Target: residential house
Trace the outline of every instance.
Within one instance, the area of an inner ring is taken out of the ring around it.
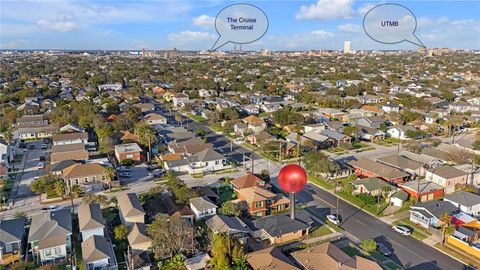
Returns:
[[[124,160],[132,160],[135,162],[141,162],[142,158],[142,150],[138,144],[136,143],[125,143],[127,144],[115,145],[115,156],[118,162],[120,162],[120,163]]]
[[[52,125],[47,125],[49,126],[33,127],[16,127],[13,133],[13,138],[15,139],[26,140],[35,140],[39,139],[50,138],[58,131],[57,127],[56,127]]]
[[[183,93],[179,93],[175,95],[174,95],[172,99],[173,105],[176,107],[182,107],[185,102],[189,101],[189,96]]]
[[[25,115],[20,117],[16,119],[16,122],[15,127],[43,127],[48,126],[49,123],[47,119],[46,120],[43,114],[37,114],[35,115]]]
[[[21,261],[22,259],[24,248],[23,241],[25,240],[26,234],[25,226],[26,224],[26,218],[20,216],[20,218],[0,220],[0,265],[8,265],[15,262]]]
[[[346,270],[382,270],[383,268],[376,262],[358,255],[352,257],[343,251],[334,244],[330,242],[326,242],[324,243],[293,252],[291,254],[298,264],[301,265],[302,269],[315,270],[339,269]]]
[[[390,196],[389,200],[390,206],[403,207],[408,200],[409,198],[409,194],[402,189],[398,189]]]
[[[417,139],[415,138],[410,138],[409,136],[409,132],[415,132],[418,130],[412,126],[406,125],[403,126],[391,127],[387,130],[387,134],[389,134],[392,138],[401,139],[399,140]]]
[[[42,264],[53,262],[54,263],[66,259],[67,255],[67,252],[71,250],[72,220],[70,209],[60,209],[62,210],[51,211],[38,214],[32,216],[28,238],[28,242],[30,246],[34,260]]]
[[[248,115],[254,115],[259,114],[259,107],[255,105],[251,104],[247,105],[243,105],[241,108],[242,112],[243,112]]]
[[[444,201],[447,201],[451,203],[457,207],[463,212],[472,215],[476,217],[480,216],[480,195],[474,193],[462,191],[461,191],[454,194],[449,195],[445,197],[444,196]]]
[[[238,201],[245,201],[248,207],[248,212],[250,216],[255,217],[263,217],[269,215],[273,213],[284,211],[290,208],[290,201],[286,197],[281,194],[276,194],[262,187],[256,186],[247,188],[241,189],[237,191]]]
[[[337,146],[342,143],[350,143],[352,138],[350,136],[331,130],[326,129],[321,132],[320,133],[320,134],[329,138],[332,142],[334,146]]]
[[[374,128],[379,129],[384,121],[385,123],[385,119],[384,117],[376,116],[372,116],[370,117],[363,117],[356,119],[356,125],[359,125],[371,128]]]
[[[78,206],[78,214],[79,230],[82,237],[83,241],[94,235],[103,236],[105,235],[106,223],[104,218],[103,218],[101,209],[99,204],[95,203],[89,204],[83,203]]]
[[[250,230],[248,227],[240,218],[232,216],[227,216],[218,214],[207,218],[205,221],[205,223],[210,230],[214,233],[223,233],[227,234],[230,238],[235,239],[239,241],[243,244],[246,244],[247,239],[250,232]]]
[[[153,269],[152,266],[152,262],[151,262],[149,253],[145,251],[141,252],[135,252],[137,253],[128,252],[128,259],[127,257],[128,265],[127,263],[128,270],[148,270]]]
[[[216,215],[217,209],[218,208],[216,204],[215,204],[206,197],[196,197],[190,199],[189,202],[190,207],[192,211],[193,211],[195,216],[195,220],[200,220],[211,216]]]
[[[376,177],[384,179],[386,181],[393,183],[401,183],[410,175],[406,173],[395,168],[372,160],[361,156],[358,160],[354,160],[347,163],[354,168],[357,176],[362,177]]]
[[[163,116],[157,113],[150,113],[145,116],[144,115],[144,119],[149,125],[166,124],[167,124],[167,119]]]
[[[247,136],[246,140],[250,142],[251,144],[258,145],[264,144],[272,141],[275,140],[275,136],[274,138],[269,132],[263,130],[259,132],[251,134],[252,135]]]
[[[255,186],[259,186],[268,189],[272,186],[266,182],[255,175],[249,172],[248,171],[245,175],[234,179],[230,181],[230,183],[234,191],[237,191],[241,189],[248,188]]]
[[[147,233],[146,225],[143,223],[133,223],[131,226],[130,230],[127,237],[128,242],[133,253],[137,253],[141,251],[149,251],[152,247],[152,242]]]
[[[373,128],[361,125],[357,125],[358,131],[358,135],[362,140],[374,142],[375,141],[381,141],[385,139],[386,134],[378,128]]]
[[[227,159],[223,155],[212,149],[207,148],[202,151],[190,156],[187,156],[186,159],[189,165],[188,167],[188,171],[190,174],[209,173],[224,170],[227,166]]]
[[[366,193],[375,196],[384,194],[388,196],[394,192],[395,192],[395,187],[386,182],[385,181],[378,178],[373,177],[371,178],[362,178],[351,182],[351,184],[354,188],[353,194],[361,194]]]
[[[445,194],[454,193],[456,185],[463,185],[468,184],[468,173],[460,170],[454,167],[445,165],[439,167],[433,168],[426,171],[425,179],[429,181],[433,182],[443,187]]]
[[[424,179],[418,179],[416,180],[410,181],[399,184],[399,187],[409,194],[412,197],[417,199],[417,201],[423,202],[435,200],[440,199],[444,194],[444,187],[437,184]]]
[[[425,176],[425,168],[424,164],[421,163],[410,159],[401,155],[396,154],[392,154],[392,155],[385,156],[377,159],[377,162],[379,162],[398,169],[406,172],[410,174],[410,175],[419,176]]]
[[[120,83],[115,83],[113,84],[104,84],[98,85],[98,91],[108,91],[112,90],[114,91],[118,91],[123,89],[123,85]]]
[[[254,133],[258,133],[262,131],[266,128],[266,125],[265,121],[256,116],[252,115],[249,116],[242,119],[243,124],[244,123],[247,124],[248,129],[251,129]]]
[[[399,113],[400,111],[400,106],[393,104],[384,104],[386,105],[382,105],[381,109],[386,113],[388,114],[389,113]]]
[[[301,140],[301,145],[311,147],[315,149],[322,149],[330,147],[333,143],[331,139],[328,137],[314,131],[310,131],[303,134]]]
[[[52,141],[53,145],[58,145],[77,144],[82,144],[87,145],[88,143],[88,133],[86,132],[76,132],[74,133],[67,133],[57,134],[52,137]]]
[[[112,244],[108,239],[103,236],[96,235],[92,235],[81,243],[81,246],[83,261],[86,270],[109,269],[116,269],[117,263],[114,250]]]
[[[76,163],[62,170],[62,174],[60,176],[66,183],[68,185],[78,185],[85,190],[89,189],[94,190],[102,190],[106,179],[104,176],[104,168],[102,165],[95,163],[90,163],[84,164],[80,163]]]
[[[269,242],[269,244],[275,245],[280,244],[294,240],[297,240],[308,235],[313,223],[313,221],[309,214],[305,211],[297,211],[295,215],[295,219],[291,219],[290,213],[282,213],[275,215],[268,216],[248,221],[248,224],[252,231],[251,233],[252,237],[260,240]]]
[[[53,145],[51,149],[50,160],[52,164],[60,162],[66,160],[72,160],[83,161],[88,160],[89,156],[85,146],[83,143],[76,143],[74,144]]]
[[[151,103],[136,103],[134,106],[140,109],[141,113],[144,114],[146,114],[155,111],[155,105]],[[124,110],[123,108],[122,111]]]
[[[419,204],[410,207],[410,221],[423,227],[427,229],[431,227],[438,228],[444,223],[439,219],[446,213],[449,215],[458,211],[458,208],[450,202],[446,201],[430,201]]]
[[[272,270],[300,270],[278,247],[272,246],[254,252],[248,253],[245,257],[248,263],[253,269]]]
[[[117,196],[119,213],[120,214],[120,218],[123,224],[127,225],[127,226],[133,223],[145,223],[145,213],[136,194],[134,193],[127,193],[123,194]]]

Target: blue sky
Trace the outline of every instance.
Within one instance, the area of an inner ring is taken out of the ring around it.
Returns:
[[[214,16],[223,8],[235,2],[215,0],[205,1],[184,0],[176,1],[108,1],[71,1],[67,0],[27,1],[1,0],[0,5],[0,49],[124,49],[170,49],[174,48],[183,49],[207,50],[212,46],[218,36],[214,28]],[[378,43],[370,39],[364,32],[362,26],[363,15],[372,7],[383,2],[372,1],[338,0],[290,1],[248,1],[260,8],[268,15],[270,26],[266,35],[256,42],[243,46],[244,49],[255,50],[264,49],[279,50],[342,49],[344,40],[350,40],[354,50],[371,49],[416,49],[415,45],[404,42],[399,44],[389,45]],[[480,49],[480,1],[398,1],[394,2],[406,6],[416,15],[418,24],[416,34],[427,47],[440,47]],[[234,45],[226,45],[223,49],[231,49]]]

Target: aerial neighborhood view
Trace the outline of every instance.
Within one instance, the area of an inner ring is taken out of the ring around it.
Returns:
[[[480,269],[480,1],[457,2],[439,1],[385,3],[338,0],[229,2],[225,1],[12,1],[0,1],[0,269],[169,270],[382,270],[455,270]]]

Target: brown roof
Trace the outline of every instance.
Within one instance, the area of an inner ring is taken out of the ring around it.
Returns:
[[[264,181],[255,175],[249,172],[248,171],[246,175],[245,175],[232,180],[231,183],[233,185],[238,189],[242,189],[251,187],[256,186],[260,186]]]
[[[99,228],[105,228],[105,221],[102,214],[99,204],[86,204],[84,203],[79,206],[78,210],[79,224],[79,228],[80,232],[87,230]]]
[[[430,172],[443,178],[448,179],[465,176],[469,173],[467,173],[454,167],[453,167],[445,165],[440,167],[439,167],[428,170]]]
[[[162,120],[166,119],[165,117],[159,114],[155,113],[151,113],[147,114],[144,118],[146,120]]]
[[[85,263],[89,263],[105,259],[112,259],[114,255],[112,246],[111,242],[102,236],[94,235],[83,241],[81,245],[82,251],[83,260]]]
[[[266,123],[263,120],[256,116],[252,115],[249,116],[244,118],[243,117],[243,122],[251,124],[260,125],[262,125]]]
[[[336,246],[329,242],[328,242],[309,248],[291,253],[298,263],[302,265],[305,269],[314,270],[338,269],[341,270],[379,270],[383,269],[379,265],[372,261],[355,256],[356,257],[351,257]]]
[[[129,233],[127,238],[130,245],[135,245],[144,243],[149,242],[151,242],[151,240],[148,236],[146,228],[146,225],[142,223],[134,223]]]
[[[153,88],[153,93],[158,94],[162,94],[166,93],[166,90],[161,87],[157,86]]]
[[[168,153],[170,154],[160,155],[159,158],[163,161],[167,161],[180,160],[182,159],[182,155],[179,153]]]
[[[127,194],[122,194],[117,196],[118,202],[118,207],[124,217],[128,217],[141,215],[145,215],[145,213],[136,194],[134,193],[125,193]]]
[[[297,270],[299,269],[290,261],[286,255],[281,252],[281,250],[276,247],[268,247],[268,248],[253,252],[246,255],[246,259],[247,261],[253,269],[272,270]],[[326,268],[322,270],[327,270]]]
[[[79,151],[86,151],[85,149],[85,145],[81,143],[77,143],[75,144],[56,145],[53,145],[52,148],[51,153],[74,152]]]
[[[86,132],[78,132],[74,133],[70,133],[58,134],[52,136],[52,140],[53,142],[60,141],[68,140],[81,139],[88,139],[88,133]]]
[[[350,165],[356,168],[372,173],[381,177],[388,180],[391,179],[402,178],[410,175],[395,168],[372,160],[361,156],[358,160],[354,160],[349,162]]]
[[[139,141],[139,137],[136,135],[128,131],[124,131],[126,132],[123,132],[123,134],[121,138],[121,141],[128,141],[126,140],[133,141]]]
[[[256,186],[252,186],[254,187],[240,189],[236,192],[242,197],[249,202],[253,202],[262,201],[272,198],[276,198],[276,194],[275,194],[268,190],[261,187]]]
[[[77,178],[86,176],[97,175],[103,175],[104,169],[104,167],[99,164],[95,163],[84,164],[78,163],[73,165],[72,165],[64,169],[62,174],[63,178],[67,179],[68,178]],[[97,179],[100,180],[102,179]]]
[[[371,105],[365,105],[360,108],[363,110],[365,110],[377,113],[381,113],[382,111],[381,109],[375,106]]]

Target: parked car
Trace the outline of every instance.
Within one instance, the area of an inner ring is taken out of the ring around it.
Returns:
[[[166,172],[162,169],[156,169],[150,172],[149,173],[150,176],[159,177],[161,176]]]
[[[399,225],[395,225],[391,228],[395,231],[405,236],[408,236],[412,234],[412,233],[411,229],[405,226]]]
[[[156,164],[152,164],[148,166],[147,169],[147,170],[152,171],[154,171],[160,168],[160,165]]]
[[[35,181],[39,179],[39,178],[40,177],[36,176],[32,179]]]
[[[41,149],[46,150],[48,148],[48,144],[43,143],[41,146]]]
[[[341,224],[340,223],[340,219],[335,215],[328,215],[326,216],[327,220],[328,220],[334,224],[337,225]]]
[[[118,174],[120,177],[129,178],[131,177],[131,173],[127,172],[122,172]]]
[[[35,145],[33,144],[29,144],[28,148],[29,146],[29,149],[33,150],[31,149],[35,149]]]
[[[39,162],[37,166],[39,170],[40,169],[42,169],[46,166],[45,165],[43,162]]]
[[[57,205],[52,205],[50,206],[44,207],[42,208],[42,212],[50,212],[58,210],[64,207]]]
[[[391,255],[392,253],[385,245],[381,243],[377,243],[377,250],[381,252],[384,256],[388,256],[387,257]]]
[[[46,159],[46,157],[44,156],[40,156],[39,159],[41,161],[45,161]]]
[[[131,170],[129,166],[121,166],[116,168],[118,169],[116,170],[120,171],[124,171],[129,172]]]

